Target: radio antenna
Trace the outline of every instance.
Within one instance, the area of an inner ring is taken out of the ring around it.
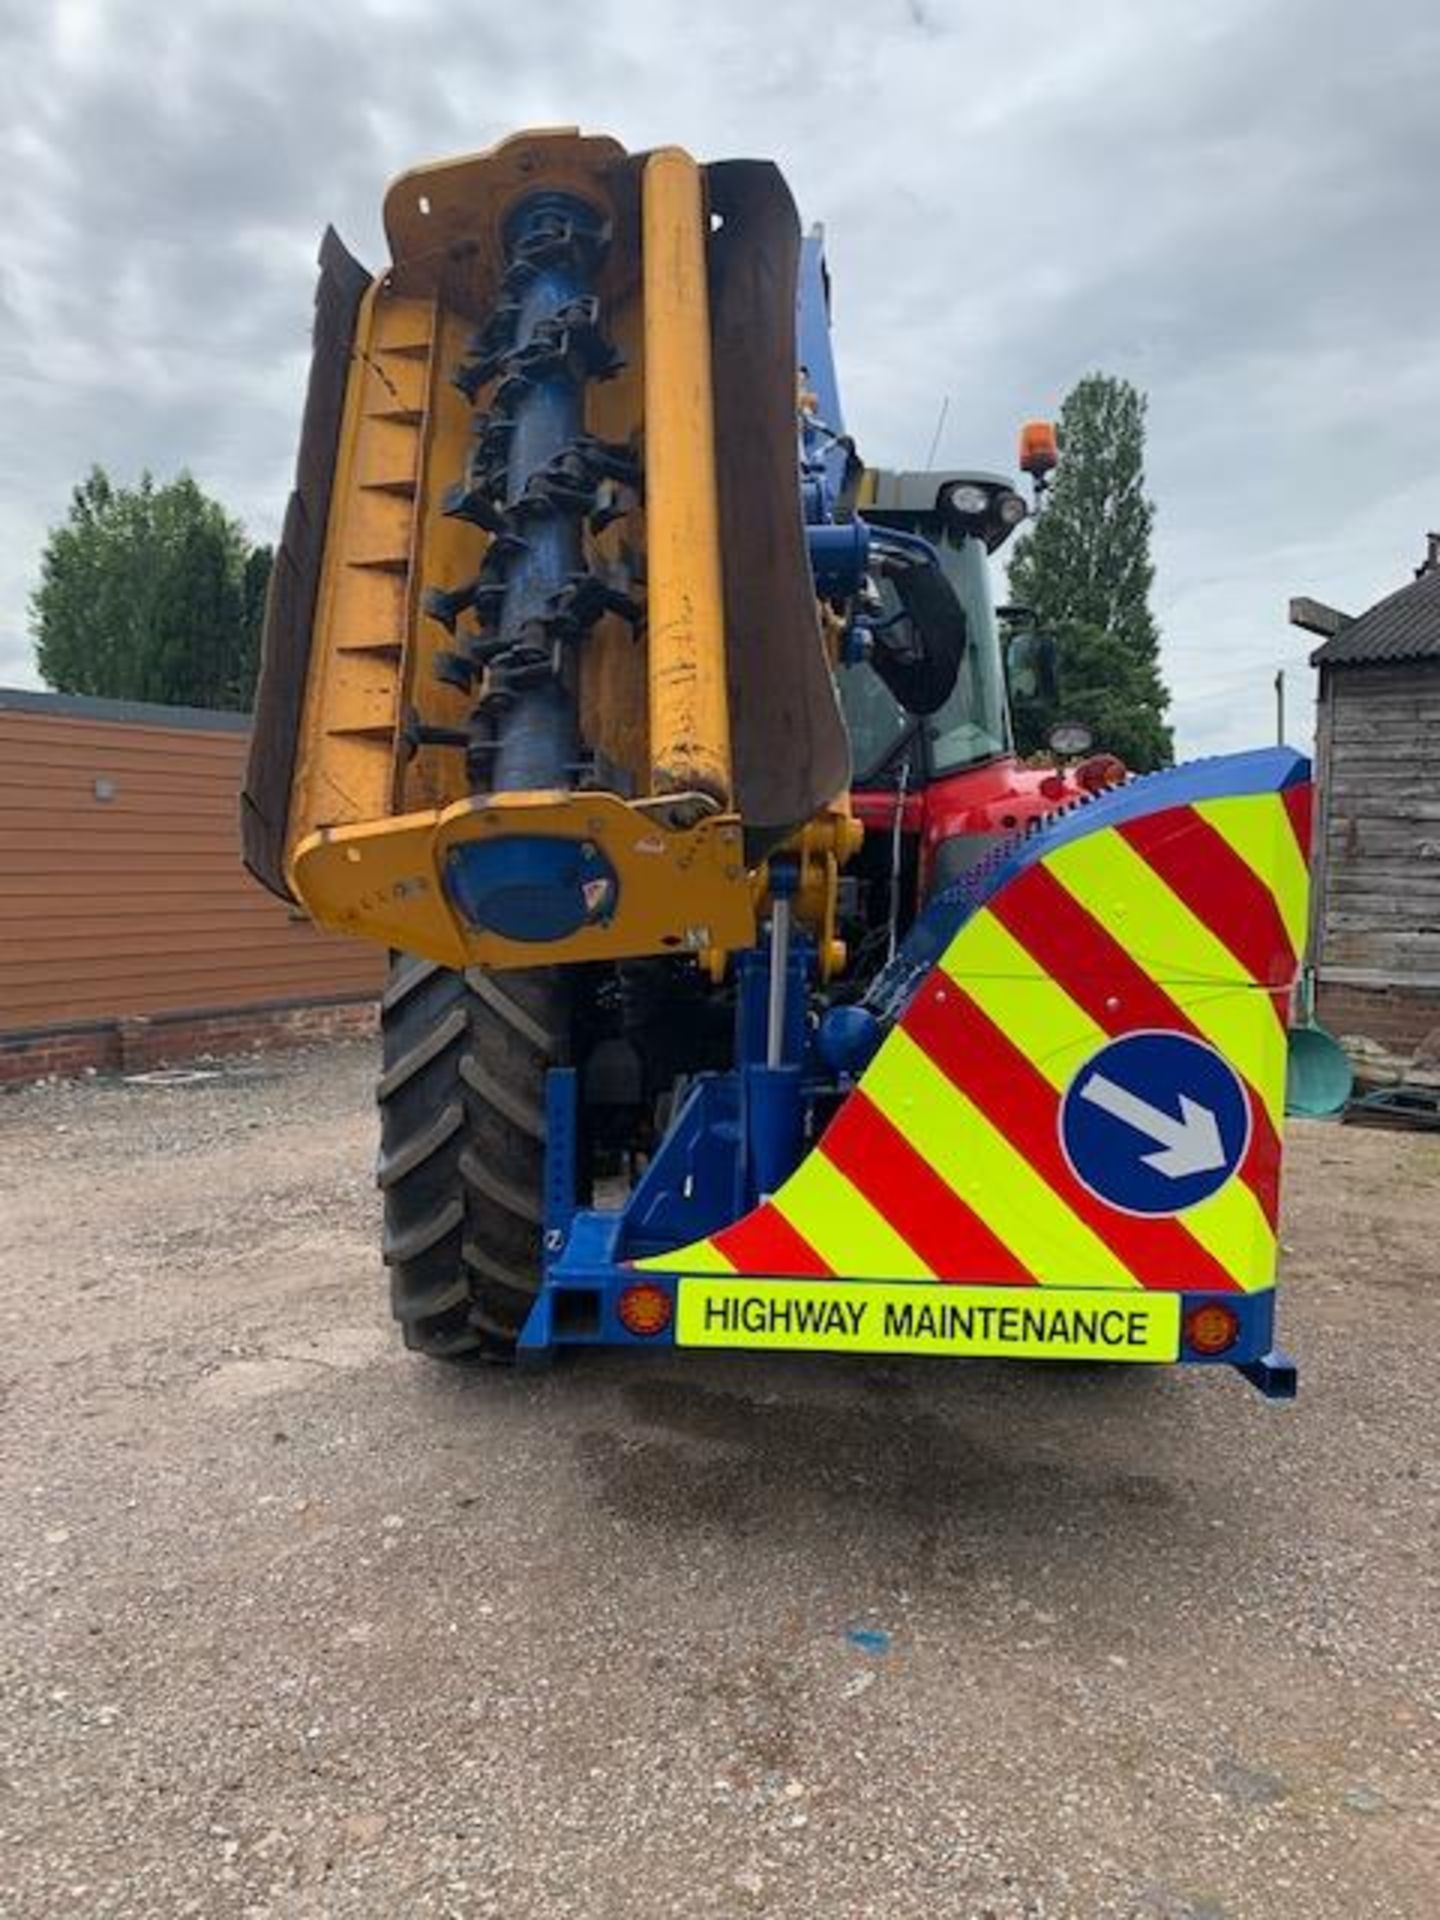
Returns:
[[[947,393],[943,399],[933,436],[924,465],[924,470],[929,470],[933,465],[948,414],[950,397]]]

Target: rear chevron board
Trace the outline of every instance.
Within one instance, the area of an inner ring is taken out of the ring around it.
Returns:
[[[1268,1218],[1274,1220],[1278,1190],[1280,1104],[1283,1097],[1283,1037],[1275,1026],[1267,996],[1259,998],[1253,987],[1219,985],[1207,980],[1160,983],[1153,971],[1140,964],[1076,894],[1064,886],[1046,865],[1033,867],[993,903],[993,911],[1040,971],[1068,994],[1112,1037],[1128,1031],[1166,1029],[1187,1032],[1214,1045],[1245,1074],[1243,1059],[1263,1065],[1265,1088],[1250,1084],[1253,1127],[1249,1154],[1242,1173]],[[947,954],[945,964],[953,971],[957,961]],[[1267,1026],[1275,1031],[1259,1035],[1253,1029]]]
[[[1121,1215],[1087,1190],[1067,1165],[1059,1132],[1059,1097],[1053,1084],[959,986],[923,987],[902,1024],[908,1034],[956,1087],[960,1088],[1006,1140],[1009,1160],[1024,1165],[1044,1182],[1061,1209],[1082,1222],[1142,1284],[1164,1287],[1177,1270],[1190,1269],[1194,1286],[1225,1290],[1235,1286],[1230,1271],[1199,1245],[1176,1218],[1143,1220]],[[1019,1192],[1012,1186],[996,1197],[1019,1199]],[[1072,1282],[1094,1277],[1071,1272]]]
[[[1131,783],[1054,822],[985,874],[935,897],[873,997],[894,1019],[886,1039],[815,1148],[770,1199],[705,1242],[639,1263],[660,1270],[1013,1285],[1255,1292],[1274,1284],[1287,1005],[1304,941],[1309,764],[1283,748],[1188,766]],[[1072,1159],[1070,1126],[1094,1125],[1105,1150]],[[1204,1104],[1203,1088],[1233,1089],[1228,1132]],[[1180,1078],[1156,1083],[1157,1062]]]
[[[887,1212],[893,1227],[936,1276],[945,1274],[955,1245],[963,1241],[986,1249],[987,1268],[993,1281],[1025,1285],[1034,1277],[1017,1253],[929,1159],[876,1100],[875,1091],[855,1090],[826,1131],[821,1150],[842,1176],[879,1209]]]
[[[1295,977],[1296,957],[1276,893],[1239,853],[1218,826],[1193,809],[1182,808],[1140,818],[1119,830],[1122,836],[1196,917],[1213,929],[1251,977],[1280,987]]]

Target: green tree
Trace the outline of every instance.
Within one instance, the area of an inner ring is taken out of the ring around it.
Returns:
[[[1035,610],[1041,630],[1054,635],[1058,650],[1059,697],[1016,700],[1016,738],[1023,753],[1041,749],[1056,718],[1082,720],[1093,729],[1097,747],[1119,754],[1134,770],[1147,771],[1172,761],[1174,740],[1164,718],[1170,699],[1159,668],[1159,633],[1148,602],[1154,571],[1149,551],[1155,508],[1144,492],[1145,397],[1129,382],[1097,373],[1084,377],[1065,399],[1059,421],[1062,458],[1046,505],[1010,564],[1011,598]]]
[[[242,648],[234,663],[235,706],[247,708],[251,706],[259,670],[261,642],[269,582],[274,560],[274,548],[266,543],[251,548],[246,558],[241,586],[242,600]]]
[[[186,473],[158,488],[147,472],[135,488],[119,487],[97,466],[75,490],[66,522],[51,531],[42,556],[40,584],[31,601],[31,622],[40,674],[56,691],[246,711],[253,701],[270,548],[251,546],[241,526]]]

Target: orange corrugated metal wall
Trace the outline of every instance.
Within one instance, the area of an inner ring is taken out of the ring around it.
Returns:
[[[253,882],[240,865],[237,809],[248,736],[234,729],[136,723],[0,707],[0,1034],[169,1011],[243,1008],[268,1003],[350,998],[380,991],[384,955],[367,945],[320,934]]]

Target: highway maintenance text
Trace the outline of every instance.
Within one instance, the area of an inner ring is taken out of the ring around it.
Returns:
[[[1178,1351],[1179,1298],[1172,1295],[1072,1289],[1027,1289],[1019,1299],[1015,1288],[924,1286],[891,1283],[762,1281],[709,1277],[684,1280],[679,1287],[677,1344],[846,1349],[855,1351],[1011,1355],[1144,1360],[1174,1359]]]

